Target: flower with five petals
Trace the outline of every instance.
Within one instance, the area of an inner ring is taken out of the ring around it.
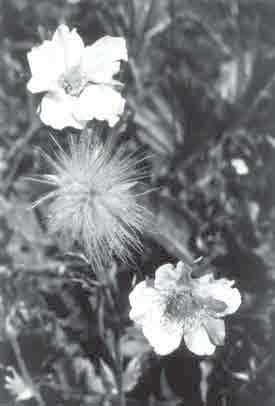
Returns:
[[[121,83],[113,78],[120,70],[120,63],[128,59],[125,38],[105,36],[89,46],[85,46],[82,39],[74,28],[71,32],[67,26],[62,24],[56,30],[51,40],[46,40],[40,45],[33,48],[27,55],[32,75],[27,85],[28,90],[33,93],[45,92],[39,108],[40,118],[45,124],[59,130],[69,126],[79,129],[83,129],[88,121],[95,119],[108,121],[110,128],[117,123],[124,109],[125,100],[117,89],[121,87]]]
[[[241,303],[241,297],[238,289],[233,286],[235,282],[224,278],[216,280],[211,273],[198,278],[192,278],[190,268],[180,261],[175,268],[172,264],[165,264],[157,269],[154,280],[143,281],[137,284],[129,296],[131,307],[130,318],[142,327],[142,331],[156,352],[161,355],[168,354],[178,348],[183,337],[188,349],[198,355],[210,355],[214,353],[216,346],[224,344],[225,334],[225,325],[222,317],[236,312]]]

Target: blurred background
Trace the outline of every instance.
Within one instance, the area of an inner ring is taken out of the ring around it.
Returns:
[[[112,371],[117,368],[109,350],[114,334],[120,334],[123,374],[127,405],[241,406],[245,404],[275,406],[275,268],[275,239],[274,235],[275,215],[275,32],[274,28],[275,2],[271,0],[0,0],[0,319],[0,405],[14,405],[17,399],[5,386],[7,376],[17,376],[16,389],[25,405],[120,405],[113,382]],[[129,64],[123,68],[127,106],[122,120],[114,131],[118,144],[126,144],[130,151],[140,150],[150,157],[148,187],[156,189],[145,201],[153,213],[158,232],[144,236],[143,254],[136,254],[134,267],[117,264],[117,305],[120,310],[119,320],[109,314],[101,296],[88,279],[86,265],[82,258],[63,254],[59,241],[47,234],[44,219],[46,207],[30,210],[32,203],[45,192],[45,186],[29,182],[25,177],[45,172],[46,166],[38,147],[50,152],[53,146],[50,133],[66,146],[66,135],[45,127],[37,118],[36,109],[39,99],[25,90],[30,75],[26,54],[33,46],[50,37],[61,21],[76,28],[87,45],[106,34],[126,37],[129,51]],[[210,358],[198,358],[182,347],[167,357],[158,357],[148,350],[147,342],[128,320],[128,295],[134,275],[152,276],[159,265],[180,259],[191,262],[202,255],[202,265],[212,269],[216,275],[234,279],[243,296],[243,304],[238,313],[227,319],[227,342]],[[27,395],[23,374],[39,387],[41,399]]]

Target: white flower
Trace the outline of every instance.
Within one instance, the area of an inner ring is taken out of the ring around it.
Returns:
[[[247,175],[249,173],[249,169],[246,163],[243,159],[239,158],[235,158],[231,160],[231,163],[235,170],[237,174],[241,176],[243,175]]]
[[[69,126],[79,129],[83,129],[88,121],[93,119],[102,120],[107,120],[111,127],[115,125],[123,112],[125,101],[116,88],[122,85],[112,77],[120,71],[120,61],[128,59],[125,38],[105,36],[90,46],[85,47],[83,41],[75,29],[71,30],[65,25],[60,25],[55,32],[51,41],[46,40],[39,46],[35,47],[27,54],[32,76],[27,85],[28,90],[33,93],[47,92],[42,99],[39,111],[41,120],[46,124],[56,129],[62,129]]]
[[[5,376],[5,387],[15,398],[16,402],[28,400],[36,396],[34,390],[29,386],[26,383],[13,367],[11,367],[7,368],[11,371],[12,375],[13,376]]]
[[[131,249],[140,249],[141,244],[140,235],[147,223],[149,216],[148,211],[138,201],[137,186],[145,175],[144,171],[137,168],[140,160],[124,153],[124,149],[120,148],[115,151],[112,150],[112,140],[103,144],[96,141],[96,137],[86,137],[85,140],[77,142],[72,138],[70,144],[70,153],[68,154],[59,147],[59,155],[56,161],[46,155],[47,159],[53,168],[55,173],[44,176],[39,180],[55,188],[35,204],[38,204],[45,200],[51,201],[48,208],[49,218],[48,224],[51,232],[61,235],[62,239],[72,244],[76,242],[84,247],[86,253],[93,265],[100,269],[109,262],[113,255],[127,262],[131,257]]]
[[[186,345],[192,352],[198,355],[211,355],[215,350],[215,346],[223,344],[225,337],[225,326],[222,317],[236,312],[241,303],[241,297],[237,288],[233,288],[234,282],[224,279],[215,280],[211,273],[196,279],[191,277],[191,270],[183,262],[179,262],[175,268],[172,264],[165,264],[157,269],[154,280],[144,281],[137,284],[129,296],[131,307],[130,318],[141,326],[144,334],[159,355],[169,354],[179,346],[183,336]]]

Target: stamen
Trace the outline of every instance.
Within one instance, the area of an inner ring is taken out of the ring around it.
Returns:
[[[199,320],[202,308],[200,305],[188,291],[177,293],[179,292],[173,291],[167,297],[166,302],[165,315],[164,315],[167,319],[174,320],[182,324],[184,331],[190,331],[193,327],[195,323]]]
[[[69,71],[64,75],[60,78],[60,83],[61,87],[65,90],[66,93],[72,96],[79,96],[84,89],[87,84],[87,80],[83,74],[82,73],[80,67],[75,67]]]

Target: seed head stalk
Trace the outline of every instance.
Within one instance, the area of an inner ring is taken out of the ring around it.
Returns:
[[[105,300],[114,314],[115,318],[120,320],[120,312],[113,297],[113,291],[115,290],[115,286],[113,286],[113,281],[108,272],[107,268],[110,264],[105,263],[105,266],[100,266],[100,269],[94,268],[92,262],[90,265],[96,274],[96,278],[103,288],[101,291],[105,298]],[[120,344],[121,340],[121,330],[120,326],[114,333],[114,348],[109,348],[109,352],[115,356],[115,374],[117,386],[118,393],[118,397],[120,406],[126,406],[126,399],[125,394],[123,390],[123,361],[122,357]],[[92,134],[98,140],[102,139],[103,126],[99,124],[90,123],[90,128],[85,128],[81,133],[80,137],[82,142],[87,142],[84,140]],[[111,151],[115,144],[115,137],[116,136],[112,135],[112,139],[113,145],[109,147]]]
[[[81,132],[79,142],[79,149],[74,149],[76,144],[71,143],[71,154],[78,152],[85,162],[94,157],[95,158],[90,148],[98,148],[98,161],[101,157],[100,166],[92,173],[95,177],[105,170],[106,176],[112,178],[112,183],[109,188],[118,188],[118,197],[109,193],[106,199],[106,205],[110,214],[124,225],[120,231],[130,238],[131,242],[130,246],[127,246],[128,243],[127,238],[123,238],[120,245],[117,246],[118,252],[113,252],[120,260],[126,261],[132,257],[129,249],[140,249],[139,233],[150,223],[150,216],[146,209],[138,204],[136,198],[135,187],[146,175],[145,171],[137,169],[137,164],[139,164],[139,160],[132,156],[127,156],[116,149],[116,140],[113,135],[109,142],[104,145],[105,150],[101,150],[103,126],[96,124],[90,124],[90,128],[86,128]],[[99,293],[104,296],[105,302],[116,320],[119,320],[119,326],[113,332],[113,348],[109,348],[109,352],[115,357],[115,372],[119,403],[122,406],[126,406],[126,399],[123,387],[123,362],[120,344],[121,332],[121,318],[114,294],[116,290],[116,283],[108,271],[113,260],[113,256],[101,256],[100,260],[96,259],[92,257],[92,250],[88,255],[88,260],[97,280],[102,288]],[[108,199],[112,200],[114,196],[119,199],[118,206],[108,206]],[[87,245],[84,244],[85,253],[87,254]],[[111,221],[109,225],[111,228],[114,224]],[[103,177],[102,182],[108,181]],[[123,218],[128,215],[128,220]],[[112,249],[112,243],[108,246]],[[111,171],[107,170],[110,165]],[[107,347],[112,344],[106,343]],[[126,244],[125,248],[122,244]]]

